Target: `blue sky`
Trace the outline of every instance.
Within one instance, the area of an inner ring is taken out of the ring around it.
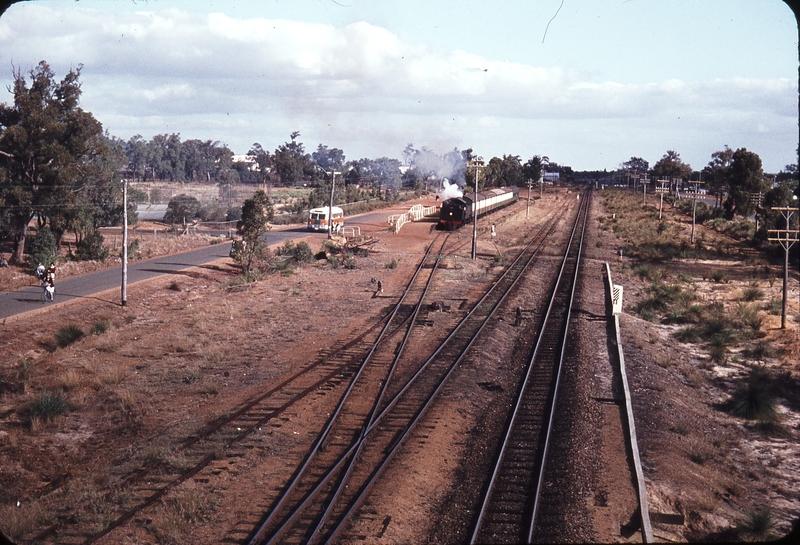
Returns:
[[[407,143],[441,152],[469,148],[485,158],[513,153],[524,160],[537,153],[577,169],[614,169],[634,155],[654,163],[668,150],[675,150],[697,170],[726,145],[758,152],[767,171],[776,172],[798,159],[798,34],[793,12],[780,0],[541,0],[537,1],[335,0],[197,1],[161,0],[40,0],[12,5],[0,20],[0,102],[13,100],[4,87],[11,82],[12,63],[26,73],[41,60],[47,60],[60,79],[70,67],[82,64],[82,106],[93,113],[111,134],[123,138],[178,132],[183,139],[196,138],[224,141],[235,153],[244,154],[255,141],[272,151],[297,130],[308,152],[322,144],[343,149],[347,159],[387,156],[399,158]]]

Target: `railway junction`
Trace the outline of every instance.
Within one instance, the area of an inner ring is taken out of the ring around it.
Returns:
[[[414,222],[396,234],[380,224],[369,234],[379,241],[342,268],[320,263],[251,284],[234,284],[225,260],[133,286],[128,308],[79,302],[37,314],[38,329],[22,316],[2,329],[5,353],[28,361],[28,379],[5,382],[21,390],[3,396],[2,486],[20,497],[36,522],[18,536],[19,542],[70,543],[284,543],[288,542],[405,543],[629,542],[686,540],[723,534],[750,504],[774,503],[784,530],[797,508],[777,487],[788,486],[777,471],[789,463],[790,444],[770,470],[759,467],[759,454],[739,425],[697,397],[722,395],[709,386],[694,386],[677,363],[665,365],[665,331],[623,312],[619,347],[610,307],[611,284],[633,277],[616,256],[621,243],[601,228],[602,200],[596,194],[556,189],[537,201],[528,217],[523,202],[492,213],[491,224],[479,221],[478,260],[470,259],[471,231],[436,232],[431,223]],[[33,421],[23,407],[34,390],[61,391],[70,409],[51,421]],[[111,323],[111,327],[66,347],[47,349],[56,323]],[[639,497],[635,459],[642,455],[643,498]],[[622,352],[631,375],[627,389],[619,366]],[[626,296],[646,292],[642,286],[625,284]],[[639,442],[626,437],[631,414]],[[687,443],[667,454],[664,441]],[[708,456],[700,463],[695,455],[702,446]]]

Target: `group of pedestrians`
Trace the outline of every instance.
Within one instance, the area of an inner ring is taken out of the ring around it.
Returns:
[[[46,301],[54,302],[55,298],[55,287],[54,283],[56,268],[54,263],[49,264],[51,265],[46,269],[40,261],[36,270],[37,277],[40,282],[40,286],[43,290],[43,302],[48,302]]]

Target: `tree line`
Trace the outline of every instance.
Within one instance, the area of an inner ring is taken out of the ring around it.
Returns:
[[[365,196],[391,200],[403,187],[423,191],[440,189],[443,179],[468,191],[511,185],[525,187],[538,181],[544,172],[558,172],[565,182],[582,175],[539,154],[524,160],[517,154],[493,157],[483,164],[471,148],[438,153],[426,147],[417,148],[410,142],[402,152],[402,161],[390,157],[347,159],[343,150],[320,143],[314,151],[307,152],[298,132],[291,132],[289,139],[270,152],[256,141],[247,152],[247,161],[234,161],[233,151],[220,141],[193,139],[182,141],[179,133],[158,134],[148,141],[138,134],[126,141],[105,133],[100,122],[79,106],[81,65],[69,71],[60,82],[44,60],[24,76],[19,68],[13,68],[13,104],[0,103],[0,237],[13,239],[12,260],[23,262],[29,225],[35,224],[38,233],[48,230],[58,247],[65,233],[75,233],[80,255],[91,256],[101,251],[102,241],[97,228],[122,223],[122,180],[147,181],[199,182],[224,185],[255,184],[282,186],[308,185],[312,190],[301,206],[312,207],[327,203],[330,196],[330,184],[335,180],[334,203],[352,202]],[[743,148],[733,151],[725,145],[701,171],[694,172],[675,151],[668,151],[650,170],[648,162],[635,156],[620,165],[619,174],[644,173],[650,176],[689,179],[700,176],[728,216],[752,214],[751,193],[762,191],[765,195],[764,204],[786,201],[768,186],[758,155]],[[143,192],[129,191],[129,215],[135,220],[135,204],[148,198]],[[797,182],[797,165],[787,165],[787,172],[778,175]]]
[[[758,154],[743,147],[733,150],[726,144],[723,149],[712,153],[710,162],[697,172],[680,158],[680,154],[670,149],[649,169],[649,162],[639,157],[633,157],[619,165],[618,176],[635,180],[644,174],[648,183],[655,183],[659,180],[668,181],[670,189],[682,185],[690,189],[697,188],[714,197],[715,203],[708,215],[733,220],[736,216],[749,217],[756,215],[764,220],[764,226],[756,236],[766,239],[766,227],[785,229],[785,224],[780,224],[781,214],[769,210],[773,207],[797,206],[795,199],[800,191],[798,187],[798,164],[789,164],[777,175],[771,176],[764,173],[761,159]]]

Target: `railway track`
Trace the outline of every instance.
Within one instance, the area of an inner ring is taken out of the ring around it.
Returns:
[[[324,433],[295,477],[285,487],[282,495],[269,510],[249,539],[248,543],[309,543],[335,541],[376,481],[426,412],[457,367],[534,260],[558,222],[551,218],[481,298],[450,331],[423,361],[403,361],[402,343],[388,367],[380,392],[367,396],[359,396],[343,404],[330,421]]]
[[[542,486],[542,476],[545,470],[554,411],[558,395],[559,381],[576,282],[579,271],[583,240],[590,199],[584,194],[539,333],[492,472],[476,517],[470,543],[529,543],[535,540],[553,538],[548,531],[549,517],[558,516],[558,505],[552,506]]]
[[[297,403],[311,395],[322,395],[350,382],[358,372],[366,354],[389,342],[404,331],[409,330],[414,321],[416,305],[407,304],[404,297],[384,316],[366,330],[349,340],[321,352],[319,359],[301,369],[237,409],[224,419],[211,423],[186,440],[169,454],[173,457],[179,456],[181,466],[175,467],[162,460],[152,461],[132,473],[119,475],[105,499],[114,505],[115,511],[109,516],[114,519],[99,532],[91,533],[76,523],[72,517],[62,516],[59,521],[31,536],[27,541],[38,543],[80,543],[89,544],[101,541],[116,529],[125,525],[145,509],[153,505],[180,484],[196,476],[215,461],[226,456],[255,432],[269,423],[278,419]],[[406,291],[410,293],[417,277],[426,266],[434,241],[422,259]]]

